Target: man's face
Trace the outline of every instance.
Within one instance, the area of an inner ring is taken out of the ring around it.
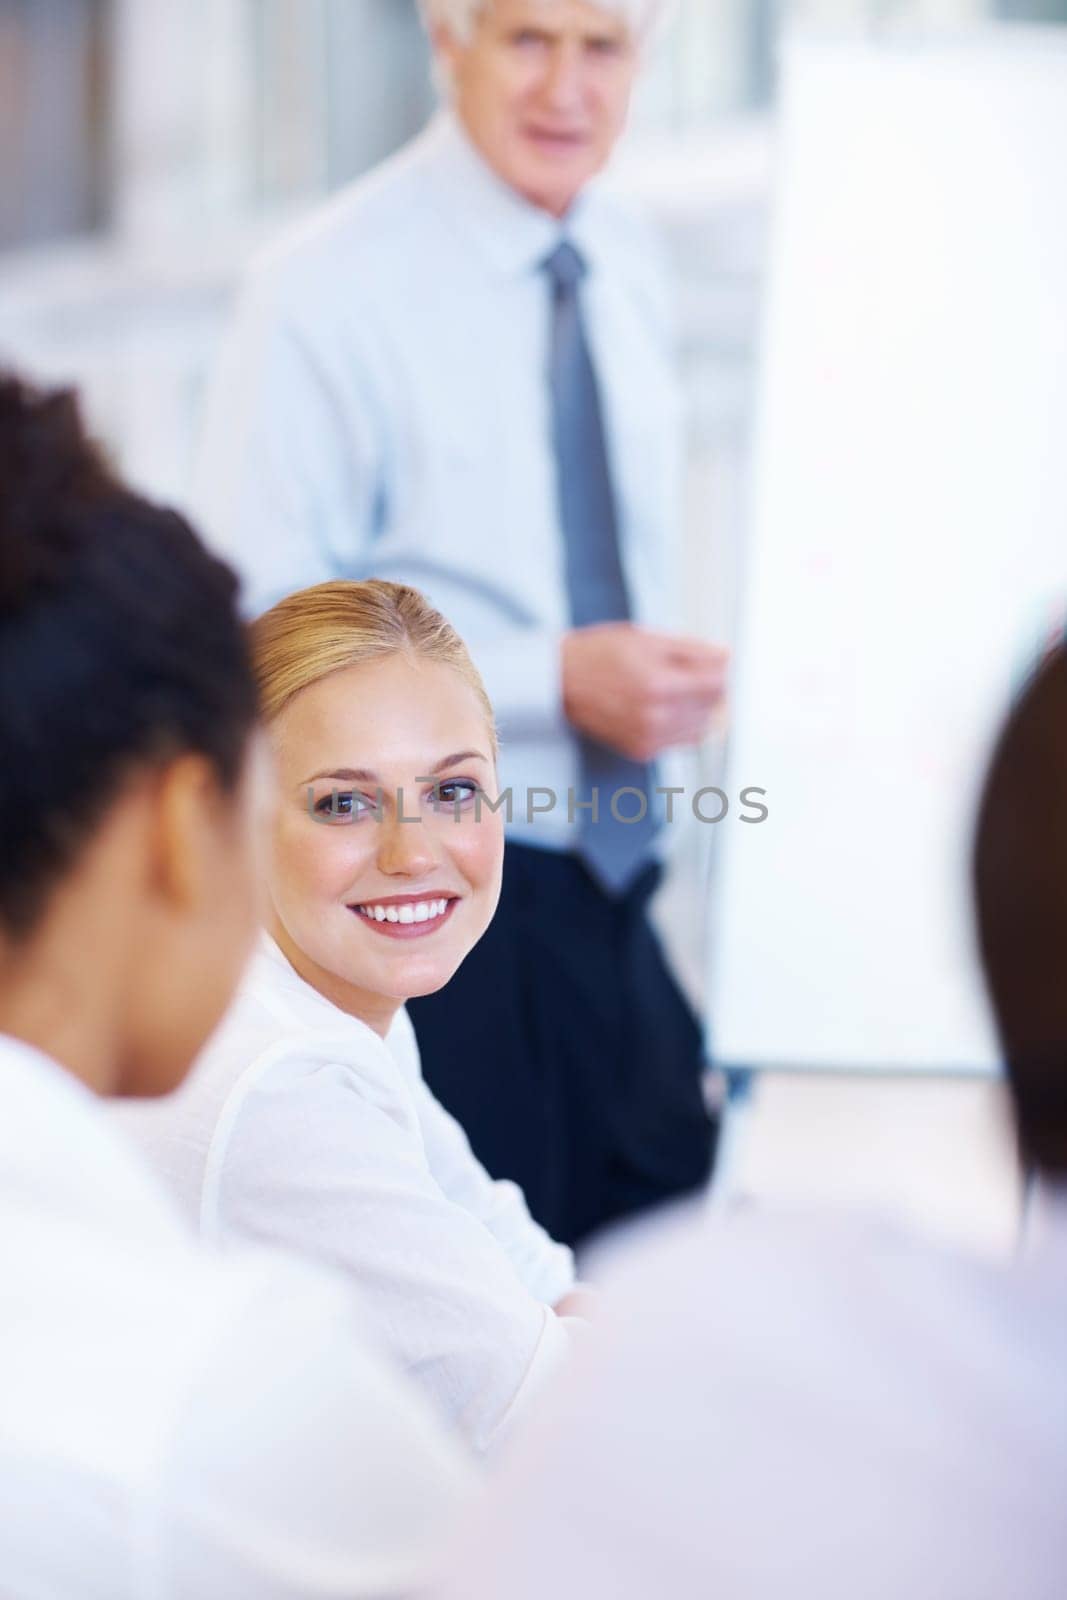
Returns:
[[[443,30],[435,41],[451,73],[454,107],[470,138],[496,173],[527,200],[556,216],[563,216],[585,183],[604,166],[623,128],[638,63],[637,41],[622,18],[590,0],[488,0],[466,45]]]

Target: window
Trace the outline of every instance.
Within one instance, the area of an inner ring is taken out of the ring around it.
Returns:
[[[344,184],[392,152],[422,126],[434,105],[429,54],[414,0],[250,0],[255,59],[255,193],[260,202],[273,203]]]
[[[85,232],[103,227],[107,216],[108,141],[106,75],[109,10],[107,0],[0,0],[0,249]]]

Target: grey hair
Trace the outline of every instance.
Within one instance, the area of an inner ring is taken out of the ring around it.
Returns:
[[[419,0],[424,23],[429,30],[445,26],[462,43],[470,39],[475,20],[492,0]],[[662,20],[672,0],[591,0],[591,3],[609,12],[620,14],[638,38],[651,34],[655,25]]]

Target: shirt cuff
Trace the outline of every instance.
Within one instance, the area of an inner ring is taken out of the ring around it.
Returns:
[[[532,1271],[523,1274],[524,1282],[531,1293],[546,1306],[554,1306],[576,1287],[577,1277],[574,1253],[566,1246],[552,1240],[545,1248]]]
[[[522,1381],[506,1411],[494,1431],[486,1452],[492,1458],[506,1443],[531,1411],[535,1402],[557,1379],[568,1363],[575,1347],[585,1336],[587,1325],[578,1318],[561,1318],[545,1306],[541,1332],[532,1358]]]

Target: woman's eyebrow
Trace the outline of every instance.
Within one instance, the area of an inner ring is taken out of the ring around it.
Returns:
[[[325,779],[377,784],[379,780],[377,774],[367,769],[356,769],[338,768],[318,772],[303,780],[297,787],[303,788],[316,781]],[[474,750],[468,750],[450,754],[439,761],[427,771],[426,777],[436,776],[450,767],[468,760],[477,760],[489,765],[488,756]]]
[[[467,750],[448,755],[428,770],[428,776],[435,776],[452,766],[468,760],[477,760],[489,764],[487,757],[478,751],[472,750]]]
[[[305,779],[298,787],[304,787],[316,781],[323,779],[333,779],[361,783],[378,783],[377,775],[367,769],[353,769],[339,768],[326,771],[320,771]]]

